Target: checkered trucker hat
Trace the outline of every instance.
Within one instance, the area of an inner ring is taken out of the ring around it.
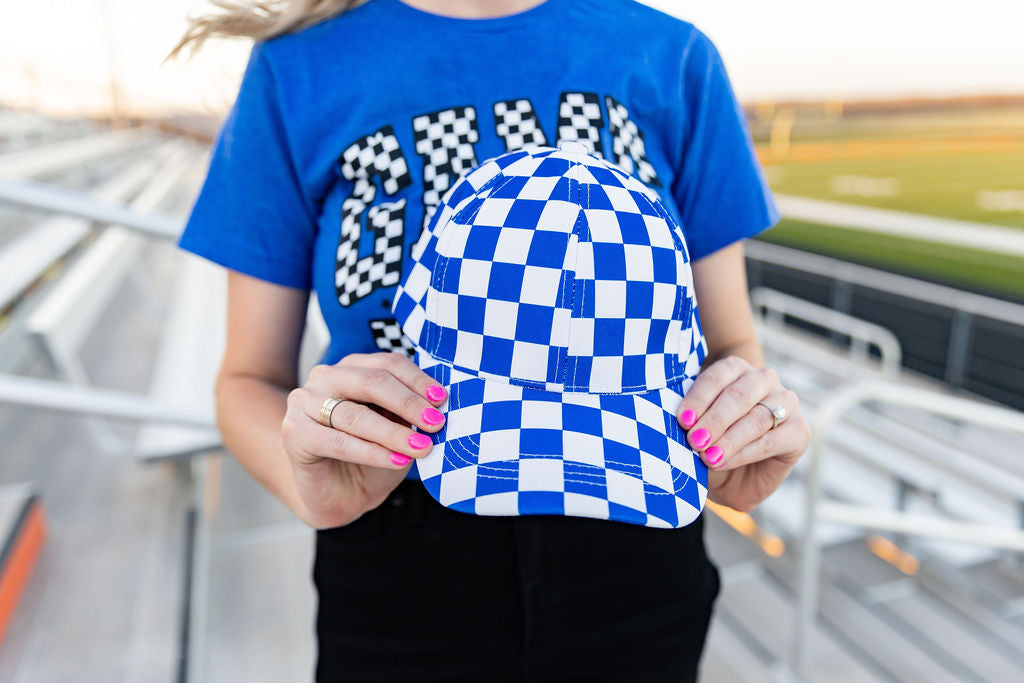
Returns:
[[[676,528],[692,523],[703,508],[707,493],[707,470],[674,417],[680,399],[692,383],[707,352],[699,321],[684,235],[654,192],[615,166],[592,155],[580,143],[563,143],[560,148],[534,147],[491,158],[460,177],[446,193],[418,243],[392,308],[405,334],[416,344],[416,363],[448,390],[445,427],[433,436],[432,452],[416,460],[419,476],[431,495],[446,507],[480,515],[556,514],[607,519],[653,527]]]

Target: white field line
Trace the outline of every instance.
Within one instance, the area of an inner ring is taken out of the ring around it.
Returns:
[[[853,205],[844,203],[778,194],[774,194],[780,212],[784,217],[822,224],[888,234],[1024,257],[1024,230],[1009,228],[982,223],[949,219],[893,210]]]

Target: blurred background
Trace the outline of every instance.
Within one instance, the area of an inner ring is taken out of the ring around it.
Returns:
[[[747,272],[758,333],[784,384],[797,391],[815,432],[810,450],[781,489],[750,515],[709,504],[706,535],[724,580],[702,670],[705,681],[1024,681],[1024,124],[1024,4],[993,0],[946,6],[914,0],[823,3],[804,0],[693,2],[647,3],[692,22],[714,39],[724,58],[784,220],[747,244]],[[186,17],[214,9],[203,1],[40,0],[8,8],[0,28],[0,561],[0,681],[310,681],[314,657],[313,534],[270,496],[221,447],[213,419],[212,386],[224,342],[224,270],[172,246],[205,174],[209,146],[237,91],[250,43],[215,39],[192,60],[161,61],[187,27]],[[306,370],[318,359],[328,335],[313,300],[302,355]]]

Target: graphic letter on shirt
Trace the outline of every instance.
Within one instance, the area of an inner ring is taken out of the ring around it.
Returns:
[[[433,213],[443,195],[460,176],[476,166],[476,157],[473,145],[478,141],[478,133],[475,109],[470,106],[447,109],[414,117],[413,126],[416,152],[423,158],[424,165],[423,180],[423,200],[424,206],[422,230],[428,226]]]
[[[606,103],[615,164],[628,174],[635,175],[644,183],[658,187],[662,186],[654,168],[647,158],[643,133],[630,118],[626,107],[609,95],[606,99]]]
[[[496,133],[505,143],[506,151],[513,151],[532,146],[547,146],[547,139],[540,125],[539,120],[529,99],[520,99],[496,102],[493,106]]]
[[[371,334],[378,350],[386,352],[399,352],[405,354],[408,358],[413,358],[416,349],[412,341],[404,335],[400,326],[394,317],[389,318],[369,320]]]
[[[359,139],[345,149],[340,158],[342,175],[354,184],[352,193],[342,204],[341,227],[337,251],[335,281],[338,302],[346,307],[378,288],[397,285],[400,279],[403,254],[405,199],[371,206],[377,190],[373,180],[378,175],[386,194],[393,195],[412,182],[407,165],[391,126],[385,126],[376,132]],[[368,235],[373,237],[372,252],[360,258],[362,236],[364,216]]]
[[[565,92],[561,96],[558,120],[558,142],[571,141],[577,141],[585,144],[595,156],[604,158],[603,149],[600,132],[604,125],[604,121],[601,111],[599,96],[595,93]]]

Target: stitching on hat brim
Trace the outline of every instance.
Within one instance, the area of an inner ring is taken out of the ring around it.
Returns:
[[[479,470],[480,462],[474,463],[471,458],[477,455],[463,446],[460,442],[463,439],[474,445],[479,453],[480,444],[470,435],[453,439],[446,439],[438,444],[443,443],[445,447],[443,455],[447,458],[449,452],[454,452],[463,458],[462,465],[467,466],[477,465]],[[602,468],[583,462],[566,458],[565,454],[551,453],[524,453],[520,450],[520,456],[535,458],[560,458],[568,462],[579,465],[593,468],[599,471],[605,471],[609,468]],[[462,380],[451,382],[450,395],[455,405],[450,402],[447,411],[450,417],[452,412],[457,410],[461,407],[459,387]],[[659,459],[669,465],[673,472],[673,483],[678,482],[680,478],[687,479],[693,478],[667,461],[652,453],[648,453],[637,447],[638,451]],[[669,434],[664,434],[666,439],[675,441],[688,450],[692,455],[693,451],[685,442],[675,438]],[[649,482],[644,482],[641,474],[635,474],[621,470],[613,470],[640,480],[646,485]],[[624,467],[641,469],[636,465],[612,460],[605,461]],[[576,479],[569,477],[563,477],[563,481],[578,483],[588,483],[583,479]],[[517,479],[518,475],[505,477],[496,474],[494,475],[484,475],[492,478],[507,479]],[[664,491],[664,494],[676,496],[675,492],[665,491],[651,484],[649,484],[660,492]],[[654,403],[659,406],[664,413],[673,416],[659,401]],[[492,462],[515,462],[515,458],[506,460]],[[649,393],[660,393],[661,389]],[[454,464],[460,464],[453,460],[448,460]],[[589,434],[598,438],[604,438],[597,435]],[[557,392],[548,392],[557,396]],[[484,382],[489,381],[485,379],[478,379]],[[634,400],[641,400],[638,395]],[[674,424],[671,419],[669,424]],[[682,486],[676,489],[681,490]],[[578,432],[583,434],[587,432]]]

